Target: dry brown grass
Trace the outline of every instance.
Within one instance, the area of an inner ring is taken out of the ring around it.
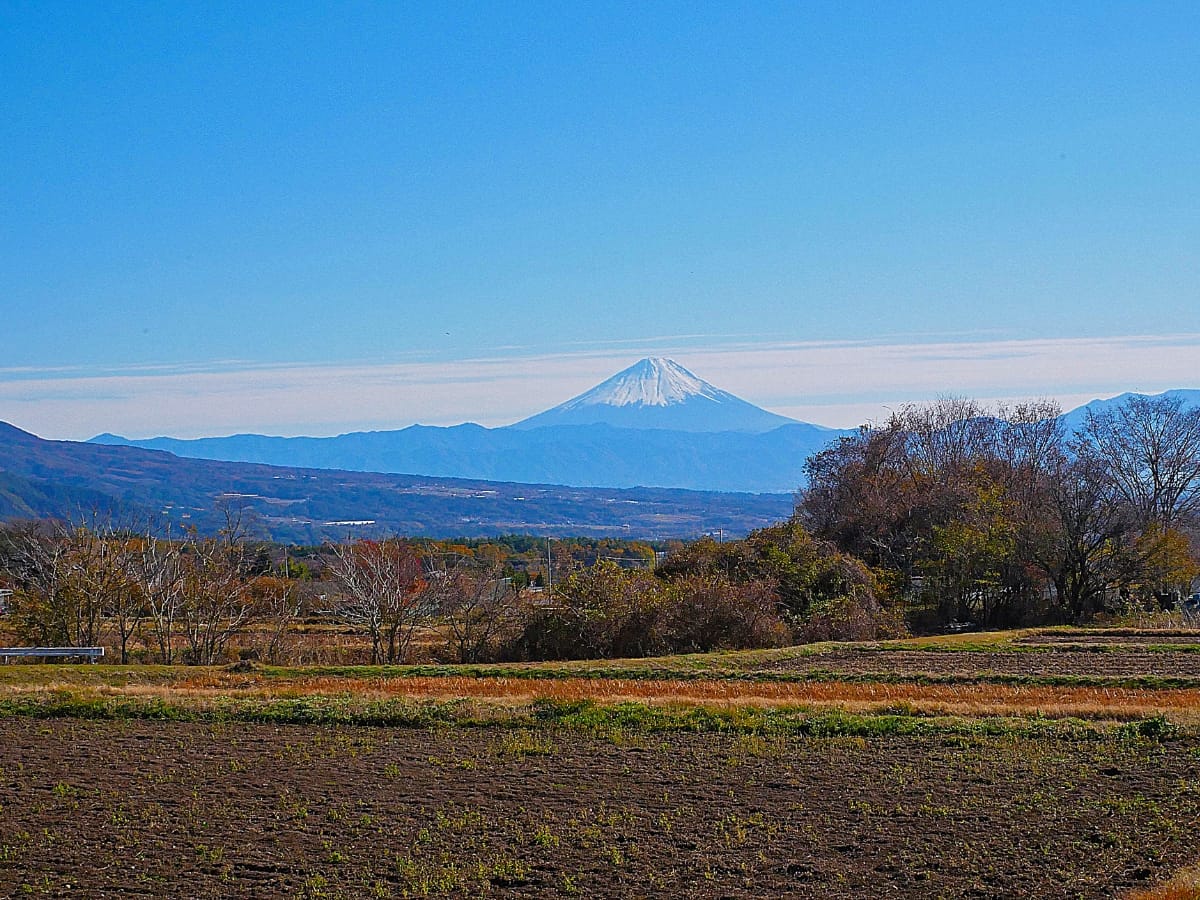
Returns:
[[[1158,886],[1134,891],[1127,895],[1126,900],[1200,900],[1200,867],[1191,867],[1177,873],[1168,881]]]
[[[534,679],[499,677],[417,677],[389,678],[317,677],[274,678],[204,669],[172,684],[136,684],[92,687],[94,695],[208,699],[220,697],[255,699],[282,699],[315,696],[351,696],[367,700],[400,698],[445,700],[465,698],[505,703],[526,703],[540,699],[673,704],[770,706],[791,705],[841,709],[851,712],[899,711],[933,715],[1073,717],[1122,720],[1164,715],[1179,723],[1200,723],[1200,689],[1146,689],[1115,687],[973,684],[943,685],[835,682],[748,682],[724,680]],[[9,695],[67,688],[44,682],[36,685],[11,685],[4,689]]]

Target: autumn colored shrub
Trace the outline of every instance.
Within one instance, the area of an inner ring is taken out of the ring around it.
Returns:
[[[876,640],[903,637],[907,631],[901,618],[891,611],[882,607],[871,594],[842,596],[813,607],[803,621],[796,624],[795,637],[802,642]]]
[[[665,632],[674,652],[783,646],[788,643],[791,635],[779,613],[779,597],[773,582],[764,580],[737,583],[722,577],[693,576],[682,577],[671,582],[666,592],[669,599],[665,606],[667,618]]]
[[[640,657],[690,651],[778,646],[787,642],[789,633],[778,612],[778,595],[769,581],[734,582],[722,576],[684,576],[668,581],[645,570],[624,569],[611,562],[602,561],[593,566],[576,571],[556,587],[551,603],[530,608],[520,636],[507,648],[505,656],[516,659],[564,659]]]
[[[816,540],[796,519],[753,532],[745,540],[723,543],[704,538],[670,555],[659,570],[659,575],[676,585],[687,585],[695,597],[736,587],[742,593],[741,603],[729,606],[744,623],[752,610],[760,610],[752,640],[744,638],[740,646],[769,646],[773,642],[762,629],[771,630],[770,617],[760,614],[766,604],[775,604],[774,619],[789,624],[797,640],[862,639],[897,636],[905,632],[901,620],[883,606],[884,593],[874,572],[863,561],[840,551],[829,542]],[[730,635],[746,633],[734,620],[723,623]]]

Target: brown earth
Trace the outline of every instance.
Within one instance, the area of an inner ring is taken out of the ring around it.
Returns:
[[[62,720],[0,719],[0,894],[101,897],[344,897],[445,895],[632,897],[1111,897],[1193,861],[1200,807],[1200,761],[1191,745],[1003,737],[770,738],[743,736],[448,729],[442,731]]]
[[[1004,651],[898,650],[846,649],[776,661],[760,666],[758,671],[823,671],[852,674],[880,673],[965,675],[987,672],[1001,674],[1035,675],[1150,676],[1200,676],[1200,653],[1113,649],[1107,647],[1094,650],[1056,647],[1052,650]]]
[[[1116,646],[1123,645],[1172,645],[1193,646],[1200,645],[1200,632],[1162,632],[1146,631],[1138,632],[1113,630],[1105,632],[1057,632],[1037,633],[1017,638],[1014,643],[1034,645],[1053,645],[1072,644]]]

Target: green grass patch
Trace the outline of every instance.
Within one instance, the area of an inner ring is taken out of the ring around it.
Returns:
[[[877,714],[858,714],[801,707],[749,707],[723,708],[655,705],[631,702],[604,704],[587,701],[540,700],[526,706],[511,707],[468,701],[365,701],[326,697],[280,700],[226,699],[184,702],[139,698],[88,698],[60,692],[0,701],[0,716],[102,720],[140,720],[194,722],[235,722],[280,725],[359,726],[402,728],[510,728],[617,733],[719,733],[814,737],[879,737],[893,735],[996,735],[1083,740],[1117,737],[1143,741],[1185,736],[1185,732],[1160,716],[1117,725],[1071,718],[922,716],[904,710]]]
[[[50,681],[83,685],[104,685],[116,687],[139,685],[169,685],[191,676],[202,670],[196,667],[137,664],[127,665],[112,664],[56,663],[24,663],[0,664],[0,686],[13,685],[44,684]]]

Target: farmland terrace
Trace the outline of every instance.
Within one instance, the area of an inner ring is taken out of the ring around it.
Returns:
[[[618,661],[490,666],[324,667],[317,668],[9,665],[0,674],[0,892],[171,897],[598,896],[997,897],[1196,897],[1194,827],[1200,815],[1200,643],[1186,632],[1048,630]]]

